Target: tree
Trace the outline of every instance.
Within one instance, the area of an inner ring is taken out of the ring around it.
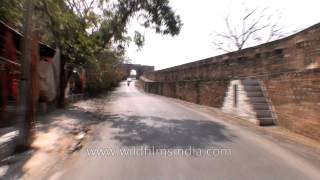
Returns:
[[[35,109],[33,101],[36,94],[34,90],[35,84],[35,79],[32,79],[32,74],[34,74],[32,70],[33,66],[29,63],[33,61],[32,56],[32,52],[34,51],[34,47],[32,41],[32,17],[33,9],[32,0],[26,0],[24,7],[25,7],[23,27],[24,31],[24,36],[22,39],[22,57],[21,70],[20,95],[20,99],[18,109],[18,116],[19,136],[17,144],[19,148],[23,149],[27,148],[31,145],[31,141],[33,136],[32,131],[34,127],[34,123]]]
[[[228,14],[224,19],[225,29],[220,32],[214,32],[214,39],[213,44],[216,50],[221,50],[227,52],[237,51],[250,46],[256,45],[260,43],[267,42],[281,38],[287,35],[283,32],[283,28],[279,24],[280,14],[277,12],[272,12],[267,8],[259,9],[261,8],[257,8],[251,9],[244,6],[246,5],[242,5],[244,11],[242,15],[236,14],[235,13],[236,17],[232,17]]]
[[[49,41],[51,40],[53,45],[60,48],[65,57],[61,64],[63,69],[66,64],[69,66],[67,74],[62,74],[61,89],[60,95],[63,96],[64,89],[68,80],[74,68],[78,66],[92,66],[92,63],[100,64],[99,54],[106,51],[124,54],[125,48],[125,44],[132,39],[135,41],[138,46],[143,46],[144,38],[138,31],[133,38],[127,36],[127,24],[136,16],[142,17],[144,21],[144,27],[155,29],[156,33],[175,35],[179,34],[182,24],[179,16],[177,16],[169,5],[169,0],[152,0],[148,1],[142,0],[118,0],[114,1],[102,0],[38,0],[36,6],[38,18],[40,26],[45,30],[49,30],[49,33],[45,33],[45,38]],[[63,97],[59,99],[62,101]]]
[[[182,26],[182,24],[179,16],[175,14],[171,7],[169,5],[169,0],[118,0],[108,5],[108,1],[106,0],[100,4],[101,10],[104,15],[101,21],[99,30],[94,33],[97,38],[101,40],[101,47],[105,47],[108,43],[113,42],[125,42],[131,39],[126,36],[127,30],[127,24],[135,17],[139,17],[143,21],[142,25],[146,28],[150,28],[154,29],[156,33],[165,34],[163,35],[169,34],[173,36],[178,35]],[[142,34],[136,31],[134,37],[135,43],[139,46],[143,46],[144,38]]]
[[[112,48],[116,45],[120,45],[120,48],[124,49],[124,44],[134,39],[138,46],[143,46],[144,38],[141,33],[136,32],[133,38],[127,36],[127,26],[130,21],[136,17],[138,17],[144,21],[143,26],[147,28],[151,28],[155,29],[156,33],[165,34],[169,34],[173,36],[178,35],[182,26],[180,18],[172,9],[169,5],[169,0],[116,0],[112,1],[108,0],[34,0],[35,14],[35,26],[41,33],[41,40],[55,47],[59,47],[64,55],[68,57],[68,62],[77,65],[83,65],[85,61],[101,51]],[[22,5],[25,0],[4,0],[0,2],[1,7],[0,10],[1,19],[15,26],[22,24]]]
[[[99,65],[99,61],[104,61],[100,58],[102,52],[114,53],[114,57],[120,61],[124,58],[118,54],[124,55],[126,47],[132,39],[140,48],[144,43],[144,37],[141,33],[136,31],[134,37],[129,37],[127,33],[129,23],[137,18],[142,19],[144,28],[152,28],[156,32],[164,35],[168,34],[173,36],[178,35],[182,26],[180,18],[172,9],[169,5],[169,0],[87,0],[33,0],[35,9],[34,18],[34,23],[40,35],[42,41],[54,47],[58,47],[63,55],[61,66],[62,69],[67,69],[67,71],[61,71],[60,98],[60,104],[63,104],[63,97],[67,82],[71,75],[74,68],[85,68],[88,66],[92,67],[94,63]],[[7,6],[12,8],[0,8],[0,15],[8,15],[2,18],[16,26],[21,24],[22,11],[20,5],[24,0],[3,0],[1,3],[2,7]],[[104,71],[100,68],[95,70]]]
[[[104,92],[115,86],[120,81],[122,77],[121,65],[125,60],[123,59],[123,55],[121,53],[110,50],[106,50],[104,51],[99,53],[98,58],[97,56],[98,61],[94,62],[90,61],[87,66],[87,81],[88,83],[86,88],[88,93],[91,95],[94,95],[98,93]]]
[[[12,25],[14,25],[20,28],[22,27],[22,20],[23,12],[22,14],[23,6],[23,0],[1,0],[0,3],[0,20],[1,20]]]
[[[38,21],[45,21],[46,30],[50,30],[55,45],[61,47],[63,51],[70,51],[63,54],[68,55],[70,59],[84,59],[80,57],[86,53],[91,55],[103,50],[111,47],[115,44],[129,41],[133,38],[138,45],[143,45],[144,37],[138,32],[136,32],[134,38],[127,37],[127,26],[131,19],[136,16],[143,17],[144,22],[143,25],[147,28],[153,28],[157,33],[175,35],[179,34],[182,24],[179,16],[177,16],[169,5],[169,0],[152,0],[148,1],[142,0],[117,0],[117,1],[99,0],[38,0],[36,5],[40,19]],[[48,20],[41,20],[46,16]],[[92,33],[87,33],[90,28]],[[98,12],[102,12],[101,16]],[[76,61],[76,64],[81,63]],[[90,52],[83,52],[87,50]]]

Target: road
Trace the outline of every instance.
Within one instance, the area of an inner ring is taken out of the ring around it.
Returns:
[[[135,179],[176,179],[261,179],[288,179],[292,180],[299,179],[320,179],[319,173],[320,169],[312,165],[285,149],[259,135],[222,120],[216,117],[204,114],[171,99],[141,92],[134,85],[128,86],[123,82],[106,100],[100,116],[102,120],[91,141],[71,160],[64,164],[62,168],[51,176],[51,179]]]

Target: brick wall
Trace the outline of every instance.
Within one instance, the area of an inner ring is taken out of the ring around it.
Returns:
[[[296,132],[320,141],[320,69],[312,69],[299,72],[292,72],[260,77],[264,84],[277,116],[277,124]],[[189,81],[167,82],[148,82],[149,92],[170,97],[177,98],[199,104],[218,108],[222,108],[229,83],[229,80],[214,80],[209,81]],[[243,116],[247,118],[249,116]]]
[[[221,108],[223,104],[228,85],[233,80],[244,79],[250,77],[254,77],[263,81],[278,118],[278,124],[287,128],[315,139],[320,140],[319,132],[320,126],[320,99],[319,84],[320,54],[320,24],[317,24],[296,34],[283,39],[239,51],[226,54],[157,71],[145,73],[144,77],[156,82],[150,82],[146,83],[148,92],[181,99],[200,104],[214,107]]]
[[[286,38],[239,51],[205,59],[153,72],[145,73],[144,76],[155,81],[164,81],[168,82],[172,81],[195,80],[206,80],[231,78],[251,76],[279,73],[290,71],[301,71],[305,69],[316,68],[320,68],[320,23]]]
[[[312,70],[308,70],[303,72],[292,73],[288,73],[280,75],[267,77],[267,78],[263,80],[265,85],[267,89],[268,95],[272,102],[276,113],[278,117],[278,124],[294,131],[318,140],[320,140],[320,69],[316,69]]]
[[[176,98],[195,103],[214,107],[218,108],[222,107],[226,90],[229,84],[229,80],[224,80],[204,81],[188,81],[166,82],[145,82],[148,89],[144,89],[148,92],[160,95]]]

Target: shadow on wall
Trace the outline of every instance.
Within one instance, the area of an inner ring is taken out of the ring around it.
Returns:
[[[159,148],[188,148],[191,146],[194,148],[206,148],[219,147],[219,144],[226,142],[231,142],[235,136],[227,132],[225,126],[216,122],[199,120],[187,119],[167,119],[151,116],[131,116],[120,114],[107,114],[109,115],[100,116],[100,120],[105,120],[112,123],[112,128],[117,129],[113,134],[113,139],[119,142],[124,146],[145,146]]]

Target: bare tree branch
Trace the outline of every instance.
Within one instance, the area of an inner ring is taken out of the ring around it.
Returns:
[[[245,12],[243,17],[238,19],[235,24],[230,21],[230,15],[228,15],[224,18],[225,28],[227,30],[220,32],[215,32],[215,38],[213,44],[216,49],[228,52],[242,49],[251,45],[263,42],[263,41],[268,42],[272,40],[280,38],[286,36],[283,32],[283,28],[279,27],[279,21],[280,15],[276,13],[268,13],[268,8],[259,9],[255,8],[251,10],[244,6]],[[276,19],[276,21],[273,20]]]

